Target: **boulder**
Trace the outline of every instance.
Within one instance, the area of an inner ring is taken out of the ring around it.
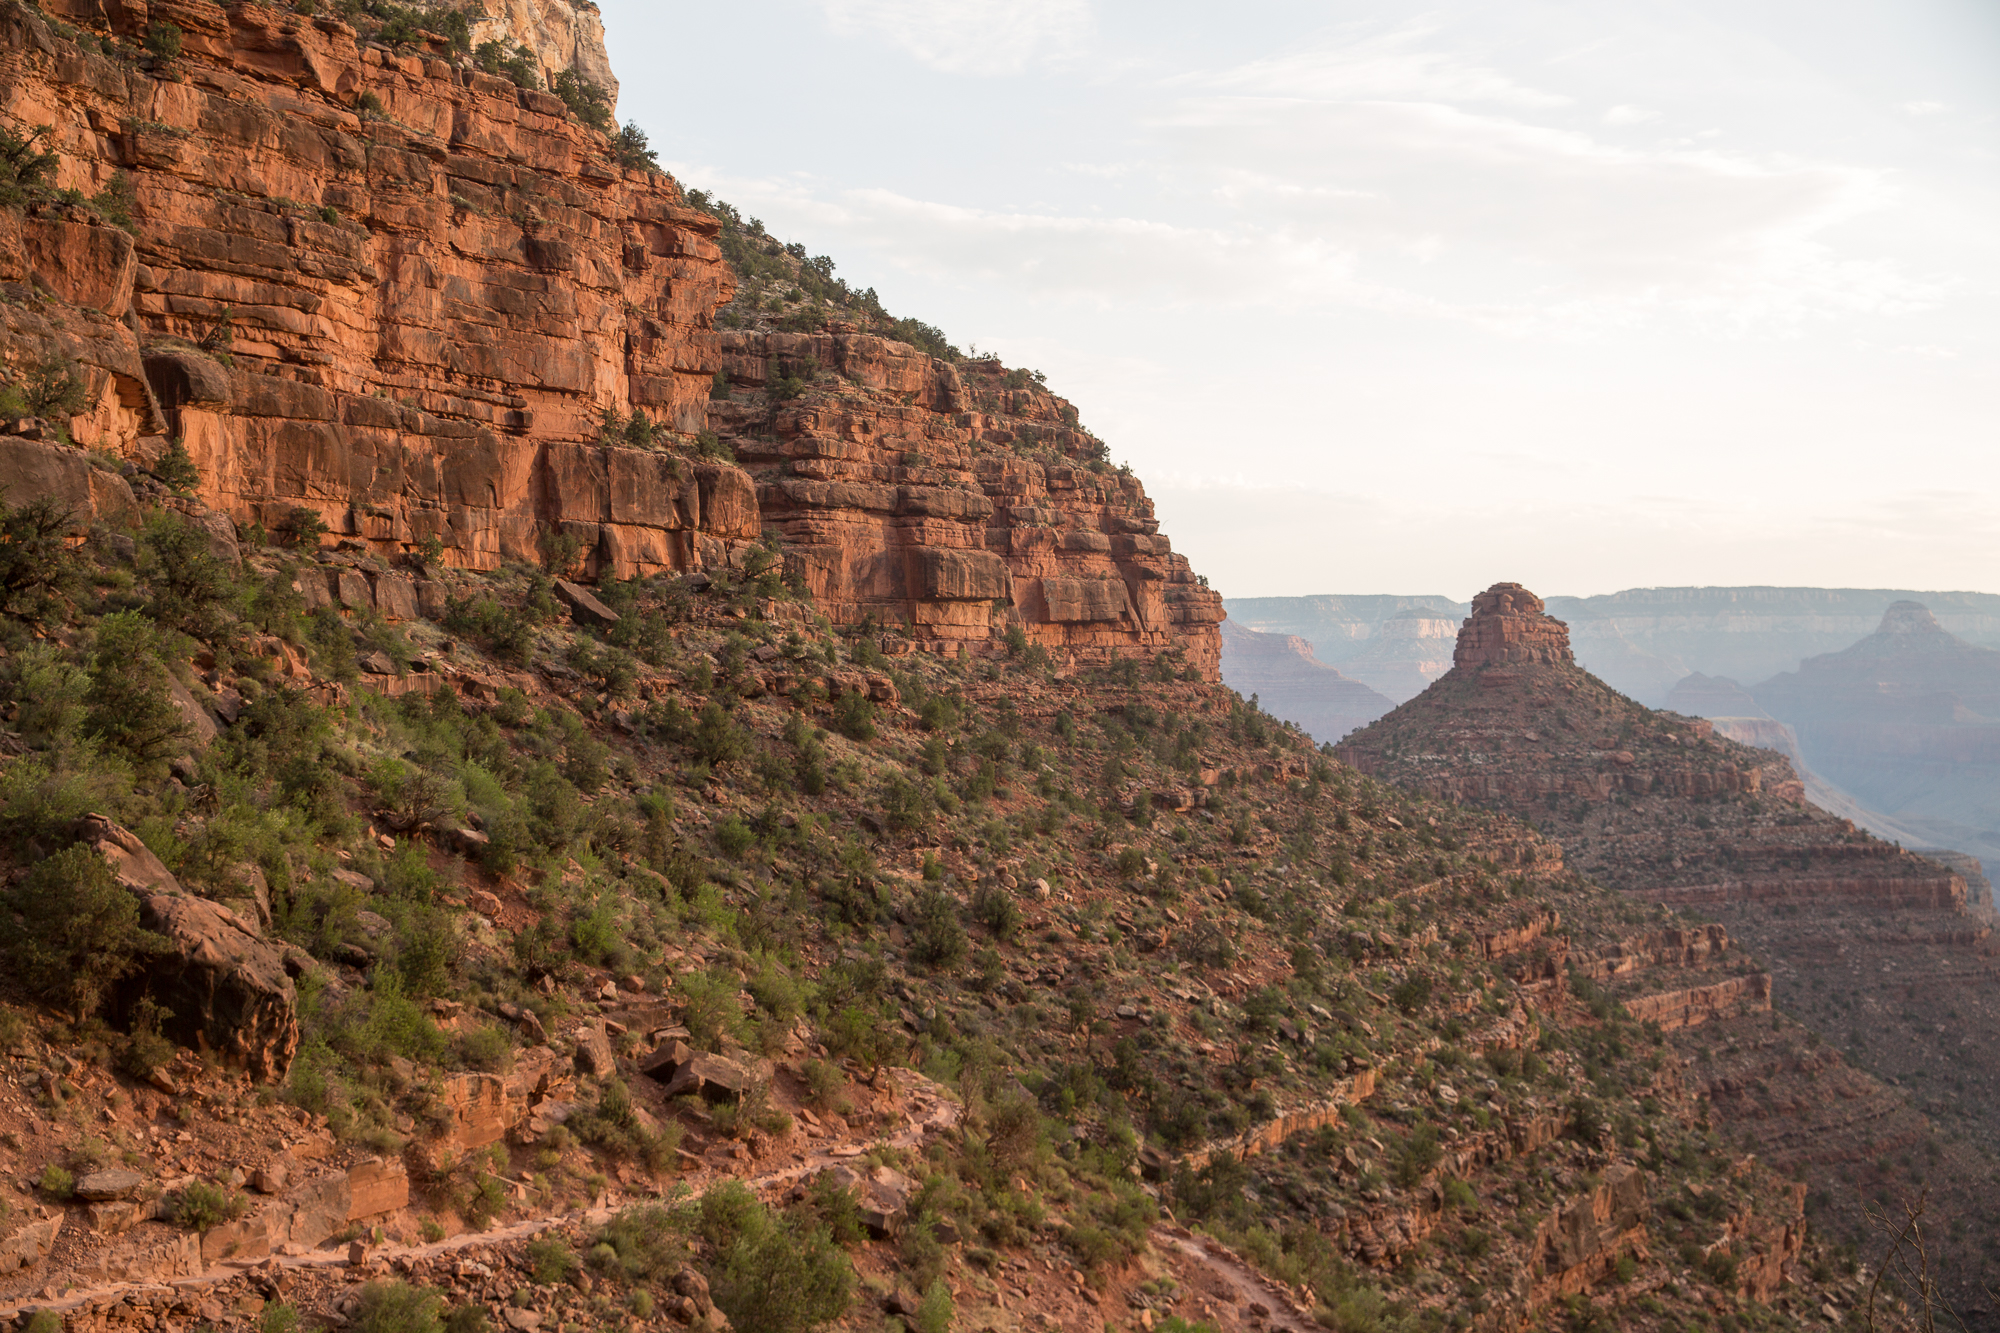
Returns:
[[[620,619],[619,615],[606,606],[582,585],[566,580],[557,580],[554,586],[555,594],[570,610],[572,619],[577,623],[600,628],[615,625]]]
[[[607,1078],[615,1074],[617,1069],[616,1056],[605,1028],[601,1024],[588,1027],[579,1035],[574,1059],[577,1069],[590,1077]]]
[[[87,1202],[100,1202],[131,1199],[145,1186],[145,1178],[137,1172],[120,1168],[108,1168],[87,1173],[75,1182],[74,1191],[76,1197]]]
[[[51,1252],[64,1222],[64,1213],[56,1211],[38,1219],[18,1212],[11,1217],[0,1221],[0,1274],[36,1267]]]
[[[855,1197],[863,1223],[876,1238],[892,1237],[901,1230],[915,1186],[911,1178],[886,1166],[877,1166],[865,1175],[848,1166],[836,1166],[826,1173],[838,1187],[849,1192]]]
[[[694,1051],[682,1041],[669,1039],[658,1047],[639,1064],[640,1072],[660,1083],[671,1084],[679,1074],[694,1058]]]
[[[285,1076],[300,1039],[294,984],[286,969],[283,950],[260,937],[249,923],[221,905],[189,895],[136,835],[98,814],[80,819],[74,832],[106,858],[122,884],[138,898],[141,926],[165,939],[165,951],[148,956],[140,973],[123,985],[119,999],[126,1010],[142,996],[150,997],[172,1014],[161,1031],[187,1046],[216,1052],[264,1081],[279,1081]]]
[[[695,1094],[715,1103],[739,1101],[752,1082],[751,1072],[743,1065],[719,1055],[697,1054],[687,1061],[666,1085],[666,1093],[670,1096]]]

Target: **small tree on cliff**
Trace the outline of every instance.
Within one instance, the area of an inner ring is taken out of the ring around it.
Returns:
[[[38,863],[11,896],[9,903],[17,917],[5,926],[5,941],[12,965],[32,990],[46,999],[65,1005],[80,1018],[96,1012],[112,985],[130,973],[144,955],[165,948],[165,940],[140,928],[137,901],[119,882],[106,861],[94,848],[78,844]]]

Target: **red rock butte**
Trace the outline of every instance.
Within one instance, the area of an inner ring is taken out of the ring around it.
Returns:
[[[1518,583],[1498,583],[1477,596],[1461,629],[1454,654],[1454,668],[1474,670],[1490,666],[1573,665],[1567,625],[1546,615],[1543,601]]]

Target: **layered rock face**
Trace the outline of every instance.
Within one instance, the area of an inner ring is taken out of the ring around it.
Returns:
[[[123,170],[136,197],[133,236],[80,209],[40,208],[0,243],[0,282],[38,285],[59,300],[0,307],[0,359],[17,368],[60,354],[82,362],[92,404],[67,425],[80,444],[149,464],[178,436],[202,472],[200,499],[242,524],[279,532],[312,513],[340,540],[392,561],[436,542],[446,564],[480,569],[545,558],[559,536],[588,572],[639,575],[731,564],[768,533],[837,622],[894,622],[931,641],[983,640],[1012,626],[1079,660],[1170,653],[1213,680],[1221,605],[1170,548],[1136,479],[1098,464],[1046,462],[1086,451],[1072,408],[1037,387],[1015,388],[997,361],[958,366],[876,337],[715,334],[714,314],[736,291],[711,215],[688,207],[671,178],[616,166],[605,138],[573,121],[560,100],[452,62],[444,48],[394,49],[360,41],[344,23],[255,6],[172,0],[106,10],[94,0],[62,0],[66,19],[134,45],[150,22],[182,29],[182,57],[148,66],[104,55],[101,42],[16,5],[0,12],[1,111],[14,123],[51,125],[64,185],[94,195]],[[74,451],[26,441],[9,447],[7,481],[16,502],[54,489],[101,518],[132,507]],[[493,0],[510,34],[570,32],[548,60],[601,58],[593,11],[552,0]],[[799,399],[763,392],[773,380],[824,367],[830,384]],[[694,449],[694,436],[712,427],[737,441],[749,471]],[[718,371],[751,393],[710,403]]]
[[[1245,697],[1255,696],[1264,710],[1298,724],[1320,743],[1332,743],[1389,711],[1395,704],[1388,698],[1319,661],[1306,641],[1298,637],[1261,634],[1227,621],[1222,628],[1222,674],[1224,682]]]
[[[1500,585],[1480,597],[1460,634],[1458,666],[1425,693],[1348,739],[1337,753],[1364,772],[1439,795],[1512,811],[1559,839],[1571,866],[1647,901],[1729,914],[1729,931],[1772,962],[1774,976],[1761,1002],[1808,1013],[1856,1059],[1900,1076],[1916,1069],[1966,1069],[1983,1088],[2000,1075],[2000,1027],[1949,998],[2000,991],[1987,918],[1955,871],[1861,832],[1852,823],[1805,802],[1802,782],[1783,756],[1723,739],[1709,722],[1648,710],[1612,692],[1570,659],[1563,626],[1517,585]],[[1754,998],[1759,983],[1735,977],[1634,1001],[1669,1027],[1693,1008]],[[1856,1002],[1890,1013],[1893,995],[1906,1002],[1892,1062],[1874,1034],[1843,1016]],[[1990,1099],[1951,1097],[1925,1109],[1948,1114],[1979,1136],[2000,1131],[2000,1111]],[[1921,1116],[1902,1122],[1925,1134]]]
[[[185,53],[172,69],[143,70],[83,48],[23,8],[0,19],[0,59],[14,121],[52,126],[65,184],[94,192],[122,168],[134,187],[137,242],[118,229],[42,214],[24,223],[30,242],[5,277],[42,281],[79,310],[43,331],[15,324],[16,356],[64,349],[89,366],[94,407],[74,434],[96,448],[148,459],[176,434],[203,471],[203,499],[239,520],[281,529],[299,507],[384,555],[437,538],[451,563],[480,567],[538,556],[543,531],[573,531],[602,565],[629,573],[713,563],[759,533],[747,478],[659,453],[599,447],[594,439],[601,409],[638,407],[664,424],[699,430],[715,357],[708,323],[735,283],[713,242],[714,220],[685,206],[671,179],[616,168],[599,137],[570,121],[560,100],[421,54],[360,45],[346,25],[243,4],[226,10],[195,1],[120,12],[125,37],[144,20],[179,25]],[[95,0],[75,0],[69,17],[93,22]]]
[[[619,84],[609,59],[601,13],[590,0],[479,0],[480,17],[473,22],[473,41],[498,40],[511,49],[525,45],[548,74],[570,69],[602,89],[615,105]]]
[[[1010,627],[1071,660],[1100,662],[1119,655],[1180,652],[1208,680],[1219,673],[1222,603],[1170,546],[1136,477],[1083,461],[1093,446],[1068,403],[989,360],[953,364],[837,323],[827,333],[726,332],[720,342],[731,395],[709,403],[709,421],[755,478],[763,521],[785,547],[787,564],[836,623],[891,621],[929,642],[982,641]],[[770,391],[781,379],[812,386],[795,400]]]
[[[1453,659],[1455,669],[1479,671],[1489,667],[1574,665],[1566,626],[1545,614],[1541,600],[1516,583],[1504,583],[1495,585],[1474,599],[1472,610],[1459,633]]]

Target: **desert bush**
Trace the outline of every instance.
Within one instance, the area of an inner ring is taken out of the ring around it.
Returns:
[[[911,957],[922,965],[937,970],[946,970],[963,964],[969,952],[969,944],[958,914],[958,905],[951,895],[941,890],[931,890],[920,894],[915,907],[911,945]]]
[[[196,1181],[184,1187],[175,1197],[172,1204],[172,1216],[176,1224],[190,1231],[205,1232],[223,1223],[240,1217],[248,1210],[248,1202],[242,1195],[233,1195],[221,1185],[204,1181]]]
[[[186,748],[192,735],[190,726],[172,699],[168,684],[169,667],[159,631],[138,612],[126,611],[104,616],[97,625],[90,686],[85,696],[85,733],[99,739],[143,771],[157,771]]]
[[[445,1333],[442,1318],[443,1301],[436,1292],[397,1281],[378,1281],[366,1284],[359,1293],[359,1304],[352,1318],[351,1327],[358,1333]]]
[[[11,914],[0,920],[0,932],[16,975],[38,996],[65,1004],[80,1016],[95,1013],[112,986],[137,968],[143,956],[164,948],[165,940],[140,928],[137,900],[121,886],[105,859],[93,848],[79,844],[39,861],[10,896]]]
[[[537,1284],[552,1285],[566,1281],[579,1267],[578,1258],[568,1245],[555,1237],[544,1237],[531,1242],[526,1246],[524,1254],[529,1274]]]
[[[830,1230],[806,1214],[775,1214],[763,1206],[740,1182],[729,1181],[711,1190],[697,1207],[696,1226],[716,1249],[718,1258],[711,1284],[712,1298],[736,1327],[778,1333],[805,1333],[838,1320],[848,1308],[854,1281],[853,1267],[833,1239]]]
[[[65,538],[77,526],[75,513],[51,497],[42,497],[14,509],[0,501],[0,613],[31,624],[45,624],[62,618],[80,582],[81,569]]]
[[[662,1205],[645,1205],[626,1209],[615,1216],[599,1232],[592,1250],[592,1266],[602,1271],[613,1271],[631,1281],[657,1281],[675,1271],[687,1258],[688,1248],[683,1222]]]

